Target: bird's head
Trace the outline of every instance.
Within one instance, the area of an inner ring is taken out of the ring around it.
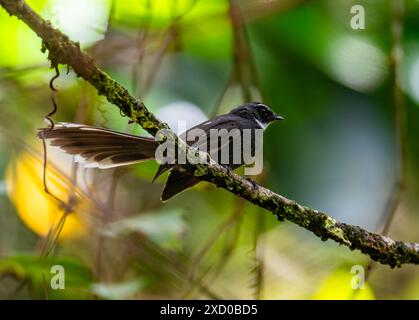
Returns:
[[[240,106],[232,110],[230,113],[239,115],[241,117],[247,119],[251,119],[255,120],[258,124],[260,126],[264,129],[271,123],[279,120],[283,120],[283,117],[274,113],[269,107],[262,103],[258,102],[250,102],[252,103],[247,103]]]

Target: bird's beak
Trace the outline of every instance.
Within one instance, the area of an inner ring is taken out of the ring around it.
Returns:
[[[272,121],[281,121],[285,119],[281,116],[279,115],[278,115],[274,115],[272,119],[274,120]]]

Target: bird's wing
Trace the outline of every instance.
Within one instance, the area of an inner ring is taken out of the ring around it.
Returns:
[[[241,118],[236,115],[226,114],[206,121],[193,127],[182,133],[179,137],[189,145],[193,147],[197,148],[201,151],[209,153],[212,158],[221,160],[224,151],[230,155],[230,150],[239,144],[241,151],[242,138],[242,129],[254,128],[254,124],[250,120]],[[162,164],[159,168],[153,180],[155,180],[165,172],[177,166],[172,164]],[[211,129],[218,130],[225,129],[218,132],[218,138],[216,141],[212,141],[211,136]],[[239,164],[233,164],[233,158],[228,159],[228,166],[233,169],[241,165]],[[199,133],[205,133],[203,137],[199,136]],[[200,129],[200,132],[196,131],[192,134],[195,129]],[[186,172],[185,174],[182,174],[182,178],[186,179],[183,175],[187,176]],[[235,132],[231,131],[234,129],[239,129]],[[189,140],[186,138],[193,139],[195,140]]]
[[[38,133],[38,138],[50,140],[50,145],[58,147],[67,153],[75,156],[75,162],[84,163],[86,167],[110,168],[135,163],[154,158],[157,143],[153,138],[136,136],[118,132],[107,129],[84,125],[69,123],[57,123],[52,130],[47,128],[40,129]]]
[[[210,141],[211,137],[210,130],[219,130],[226,129],[220,132],[219,137],[226,137],[233,129],[237,129],[241,132],[243,128],[239,129],[239,126],[239,124],[243,126],[243,119],[239,118],[234,115],[223,115],[209,120],[190,129],[181,135],[181,138],[188,143],[188,145],[192,146],[196,148],[202,148],[207,147],[206,151],[211,155],[213,154],[222,148],[226,147],[226,144],[231,144],[236,141],[236,139],[240,138],[240,135],[236,135],[232,136],[230,140],[224,140],[222,144],[222,138],[218,143],[214,144],[215,141]],[[204,131],[206,135],[206,139],[198,139],[198,138],[194,141],[186,141],[187,135],[191,134],[194,129],[200,129]],[[244,126],[248,125],[246,123]]]
[[[194,141],[188,141],[188,144],[199,149],[201,151],[206,151],[215,160],[222,165],[226,165],[232,169],[234,169],[240,166],[242,161],[243,143],[253,143],[255,132],[254,134],[255,125],[251,120],[242,118],[235,115],[224,115],[205,122],[195,127],[190,129],[182,135],[182,139],[186,139],[186,135],[196,128],[203,129],[206,133],[206,139],[197,139]],[[243,134],[243,129],[252,129],[251,141],[244,141],[245,137]],[[211,129],[222,130],[218,132],[218,139],[213,139],[210,133]],[[239,163],[234,162],[235,157],[233,155],[238,151],[240,155],[240,159]],[[229,158],[226,163],[223,157],[226,153]],[[231,130],[236,129],[236,132]],[[231,151],[234,149],[234,153]]]
[[[212,155],[226,145],[232,142],[231,140],[226,143],[222,144],[220,143],[216,145],[210,145],[210,129],[226,129],[228,133],[232,129],[237,128],[238,122],[237,116],[233,115],[222,115],[224,116],[219,116],[212,119],[208,120],[189,129],[185,132],[178,136],[189,145],[200,149],[200,151],[204,151]],[[201,129],[206,135],[203,140],[197,138],[193,141],[187,141],[187,134],[193,132],[194,129]],[[154,181],[165,172],[169,170],[176,165],[170,164],[161,164],[153,180]]]

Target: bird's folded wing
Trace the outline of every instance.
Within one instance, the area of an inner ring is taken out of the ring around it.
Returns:
[[[243,128],[239,128],[240,123],[238,117],[233,115],[224,115],[206,121],[188,130],[179,136],[187,143],[187,144],[196,148],[203,152],[208,152],[211,156],[223,149],[234,143],[238,143],[240,147],[242,143],[241,137]],[[197,129],[206,134],[202,136],[193,131]]]

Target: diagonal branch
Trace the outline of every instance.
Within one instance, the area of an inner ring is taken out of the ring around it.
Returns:
[[[199,179],[212,183],[260,207],[270,211],[277,216],[278,220],[288,220],[312,232],[323,240],[331,239],[348,247],[352,250],[357,249],[368,255],[374,260],[393,267],[408,263],[419,264],[419,244],[399,241],[395,241],[387,237],[367,231],[359,227],[339,222],[324,213],[301,205],[234,173],[215,163],[193,165],[189,164],[183,165],[185,169]],[[88,55],[81,51],[79,44],[71,40],[64,34],[38,15],[22,0],[0,0],[0,4],[9,14],[17,17],[32,29],[43,41],[43,51],[48,50],[48,57],[53,67],[63,64],[71,67],[77,75],[84,79],[97,89],[99,94],[105,96],[109,101],[120,109],[122,113],[129,117],[154,136],[158,130],[167,128],[167,126],[149,112],[143,103],[130,95],[126,89],[99,69]]]

